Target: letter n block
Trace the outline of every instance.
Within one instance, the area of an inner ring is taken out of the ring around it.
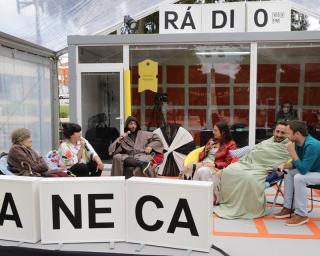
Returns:
[[[54,178],[44,179],[40,182],[41,224],[41,243],[68,243],[91,242],[125,241],[125,182],[124,177],[78,177],[76,178]]]

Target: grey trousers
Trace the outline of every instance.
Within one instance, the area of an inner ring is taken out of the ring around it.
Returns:
[[[288,174],[285,175],[284,182],[284,207],[289,209],[294,208],[295,210],[295,214],[302,216],[308,216],[307,207],[308,201],[307,196],[308,190],[307,185],[311,185],[320,184],[320,172],[310,172],[304,175],[300,174],[296,168],[291,170],[287,170]],[[291,208],[292,199],[294,193],[294,204]]]
[[[193,179],[193,180],[206,181],[212,181],[213,183],[213,192],[215,196],[216,194],[216,202],[219,202],[219,196],[221,177],[221,172],[217,173],[214,173],[212,170],[213,168],[203,166],[203,167],[198,168],[195,172]]]

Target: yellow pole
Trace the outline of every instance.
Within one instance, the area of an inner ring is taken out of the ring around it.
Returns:
[[[124,72],[124,105],[125,115],[125,119],[127,119],[127,117],[132,115],[131,106],[131,84],[130,75],[130,71],[129,69],[125,69]]]

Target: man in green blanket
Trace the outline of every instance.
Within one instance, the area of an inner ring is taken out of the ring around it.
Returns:
[[[267,176],[267,171],[283,163],[288,161],[290,157],[287,150],[287,145],[289,142],[286,135],[286,123],[280,121],[275,127],[273,133],[273,137],[263,141],[252,148],[249,153],[242,157],[238,162],[231,164],[221,171],[221,179],[220,204],[214,208],[214,212],[219,216],[223,218],[230,219],[240,218],[247,219],[257,218],[265,215],[266,201],[264,190],[264,183]]]

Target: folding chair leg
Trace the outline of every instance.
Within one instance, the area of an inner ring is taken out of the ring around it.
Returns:
[[[311,187],[310,191],[311,189],[311,200],[310,198],[311,202],[311,209],[307,212],[310,213],[313,209],[313,191]]]
[[[272,206],[270,210],[270,213],[271,215],[274,209],[275,204],[277,204],[276,201],[277,203],[277,199],[279,195],[280,192],[282,195],[281,187],[283,180],[284,179],[282,179],[279,184],[276,184],[277,188],[276,194],[273,201]]]
[[[275,197],[273,201],[272,206],[270,210],[270,213],[271,215],[274,209],[274,207],[276,203],[279,193],[277,189],[277,191]]]
[[[281,191],[281,187],[279,191],[281,195],[284,199],[284,194],[282,190]]]

